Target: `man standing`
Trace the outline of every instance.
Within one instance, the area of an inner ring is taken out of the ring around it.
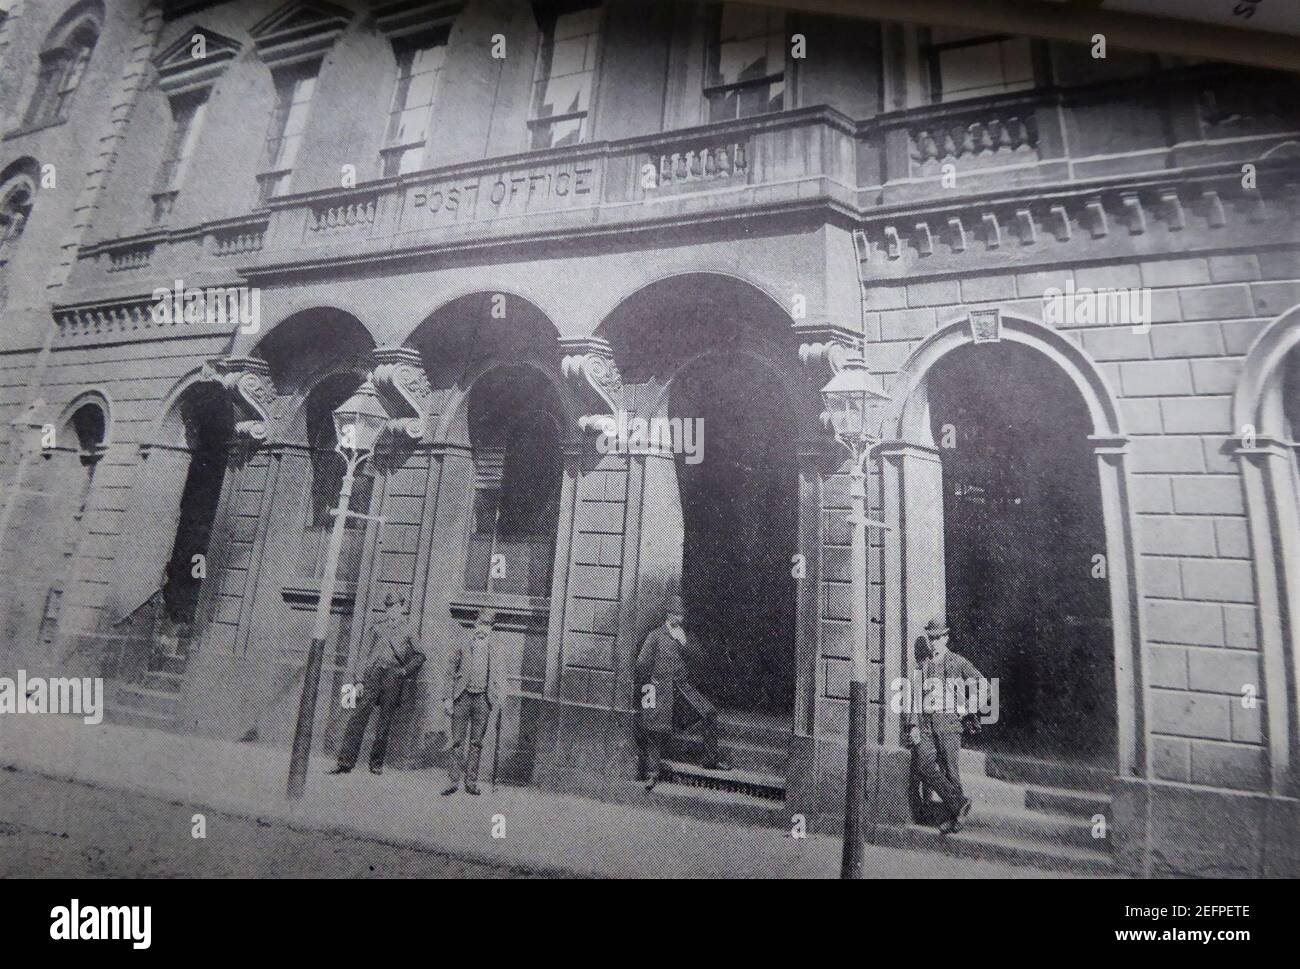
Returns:
[[[379,705],[379,715],[370,757],[370,772],[381,775],[390,730],[395,712],[402,700],[405,689],[426,659],[405,615],[406,599],[400,592],[389,591],[385,596],[383,617],[372,626],[368,652],[362,665],[365,671],[359,700],[346,727],[336,766],[329,774],[349,773],[356,763],[365,730],[374,706]]]
[[[492,632],[495,615],[486,610],[480,613],[471,635],[455,644],[449,654],[447,672],[444,683],[444,709],[451,718],[451,755],[448,768],[449,784],[442,792],[446,796],[457,791],[463,775],[467,794],[476,796],[480,794],[477,781],[483,741],[491,711],[499,705],[502,696],[500,664],[494,655]]]
[[[968,700],[970,689],[983,690],[985,681],[981,673],[965,658],[948,650],[949,629],[942,618],[936,617],[926,624],[924,638],[917,642],[918,660],[907,721],[910,743],[913,748],[913,771],[920,777],[922,793],[931,788],[939,794],[950,817],[939,826],[943,833],[953,833],[960,830],[973,805],[962,790],[959,764],[963,718],[976,707]]]
[[[636,658],[638,693],[638,739],[645,768],[645,789],[650,792],[658,782],[663,745],[675,727],[688,727],[700,721],[704,750],[704,768],[728,771],[732,766],[720,756],[717,723],[717,710],[687,679],[687,672],[682,653],[691,650],[683,623],[683,607],[679,597],[673,596],[669,603],[663,625],[652,630],[643,641]]]

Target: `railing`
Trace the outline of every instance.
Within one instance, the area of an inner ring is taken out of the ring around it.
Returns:
[[[263,247],[266,227],[262,225],[254,228],[242,228],[220,231],[213,234],[213,253],[219,257],[260,252]]]
[[[310,231],[320,233],[338,229],[370,226],[374,224],[378,216],[379,198],[377,192],[344,200],[313,205],[308,225]]]
[[[127,247],[110,251],[108,272],[114,273],[147,267],[151,260],[154,249],[152,244]]]
[[[711,145],[706,144],[659,154],[651,159],[655,172],[654,184],[646,184],[647,189],[696,181],[737,177],[744,178],[749,170],[748,146],[743,141]]]
[[[978,156],[1010,155],[1018,152],[1035,153],[1038,145],[1038,130],[1034,115],[986,118],[979,117],[929,123],[909,129],[910,157],[915,167],[919,168],[931,163],[940,163]]]

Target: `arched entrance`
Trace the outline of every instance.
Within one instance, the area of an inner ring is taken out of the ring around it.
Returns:
[[[687,630],[697,641],[686,660],[691,681],[719,710],[720,737],[727,758],[758,780],[747,790],[775,799],[785,796],[790,765],[808,756],[816,694],[824,680],[817,663],[817,569],[820,563],[819,479],[804,446],[821,432],[817,388],[798,363],[791,318],[773,299],[746,281],[718,274],[698,273],[664,279],[627,298],[607,317],[597,334],[609,343],[621,377],[623,420],[638,422],[645,441],[636,446],[636,429],[629,425],[630,535],[634,540],[635,586],[628,589],[625,639],[629,665],[646,633],[662,622],[671,597],[681,595]],[[690,778],[698,762],[698,736],[689,730],[676,738],[673,777]],[[632,700],[633,681],[628,673],[626,702]]]
[[[1244,361],[1243,374],[1233,401],[1233,421],[1238,435],[1234,443],[1241,473],[1252,546],[1258,604],[1258,632],[1263,663],[1271,792],[1295,796],[1300,790],[1300,714],[1294,686],[1300,673],[1300,632],[1296,631],[1300,608],[1300,462],[1294,446],[1300,424],[1300,306],[1276,319],[1256,340]]]
[[[954,630],[953,647],[1000,681],[999,716],[983,743],[995,754],[1077,764],[1079,777],[1144,776],[1146,770],[1139,620],[1134,582],[1134,551],[1124,467],[1125,440],[1109,390],[1092,364],[1073,344],[1045,326],[1013,317],[980,317],[950,323],[919,346],[895,380],[892,409],[885,420],[879,465],[885,518],[894,530],[885,541],[882,611],[885,639],[885,685],[906,674],[913,662],[912,646],[930,617],[945,612]],[[884,737],[891,744],[902,728],[897,714],[886,714]]]
[[[106,658],[107,676],[177,695],[196,631],[201,590],[209,571],[208,552],[234,438],[234,413],[226,391],[216,382],[197,380],[187,384],[171,402],[152,442],[143,448],[121,562],[130,564],[120,571],[110,610],[117,653]]]
[[[795,693],[795,600],[791,564],[796,546],[798,487],[792,408],[781,384],[767,365],[746,354],[721,352],[698,357],[673,377],[668,396],[668,414],[672,421],[695,422],[696,454],[674,453],[682,515],[681,592],[689,624],[707,647],[696,672],[699,688],[722,708],[790,716]]]
[[[976,749],[1053,760],[1080,761],[1113,769],[1115,761],[1114,677],[1102,507],[1086,405],[1069,378],[1040,354],[1021,344],[966,345],[949,353],[931,369],[927,382],[931,434],[938,445],[943,482],[944,561],[947,619],[953,630],[951,646],[999,684],[997,719],[968,744]]]

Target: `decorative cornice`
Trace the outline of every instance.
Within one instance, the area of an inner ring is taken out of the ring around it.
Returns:
[[[1112,249],[1118,239],[1149,234],[1159,227],[1178,234],[1193,226],[1210,230],[1223,228],[1231,222],[1251,225],[1295,218],[1287,213],[1300,201],[1296,176],[1283,168],[1260,172],[1261,189],[1245,190],[1240,186],[1240,174],[1203,176],[1200,181],[1164,180],[1135,186],[1118,184],[1090,190],[1068,184],[1037,187],[1033,199],[1008,193],[996,198],[918,201],[888,214],[863,213],[867,265],[874,268],[872,276],[893,276],[923,265],[928,259],[965,253],[976,255],[1002,249],[1016,250],[1077,240],[1095,240]]]
[[[612,347],[607,341],[594,337],[563,337],[560,341],[562,351],[561,372],[587,408],[587,413],[580,417],[578,423],[583,432],[610,433],[615,416],[623,406],[623,388],[621,376],[613,357]]]
[[[418,350],[405,346],[376,348],[372,354],[376,364],[371,376],[377,389],[391,409],[411,411],[411,415],[396,417],[389,421],[389,428],[393,433],[404,435],[412,441],[418,441],[426,437],[433,397],[433,392]]]
[[[239,42],[203,27],[196,25],[181,34],[175,42],[159,54],[154,63],[159,73],[159,86],[170,95],[212,83],[241,50]],[[201,57],[194,56],[195,41],[202,38],[203,53]]]
[[[320,56],[327,52],[351,21],[352,11],[324,2],[291,2],[278,9],[249,29],[259,56],[267,64],[273,66]]]
[[[277,395],[271,378],[269,364],[259,358],[233,356],[212,360],[204,365],[200,381],[219,383],[230,396],[237,409],[249,416],[235,423],[235,431],[237,435],[257,445],[269,443],[271,420],[270,408]]]

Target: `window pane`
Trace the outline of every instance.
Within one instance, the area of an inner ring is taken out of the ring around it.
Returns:
[[[580,143],[582,138],[584,117],[576,117],[534,126],[531,147],[537,149],[556,147]]]
[[[535,116],[542,118],[588,110],[588,90],[590,79],[589,73],[573,76],[553,79],[543,83]]]
[[[746,40],[723,43],[719,49],[717,73],[712,81],[716,84],[731,84],[763,77],[767,75],[767,47],[765,38],[752,38]]]
[[[557,18],[554,33],[555,40],[560,41],[596,32],[599,25],[600,9],[599,5],[561,15]]]
[[[727,3],[722,8],[721,14],[720,37],[724,42],[732,39],[754,37],[764,35],[768,29],[767,9],[761,7]]]
[[[989,95],[1009,91],[1031,88],[1034,83],[1034,75],[1031,43],[1028,38],[990,39],[986,42],[931,51],[938,70],[940,99],[945,101]]]

